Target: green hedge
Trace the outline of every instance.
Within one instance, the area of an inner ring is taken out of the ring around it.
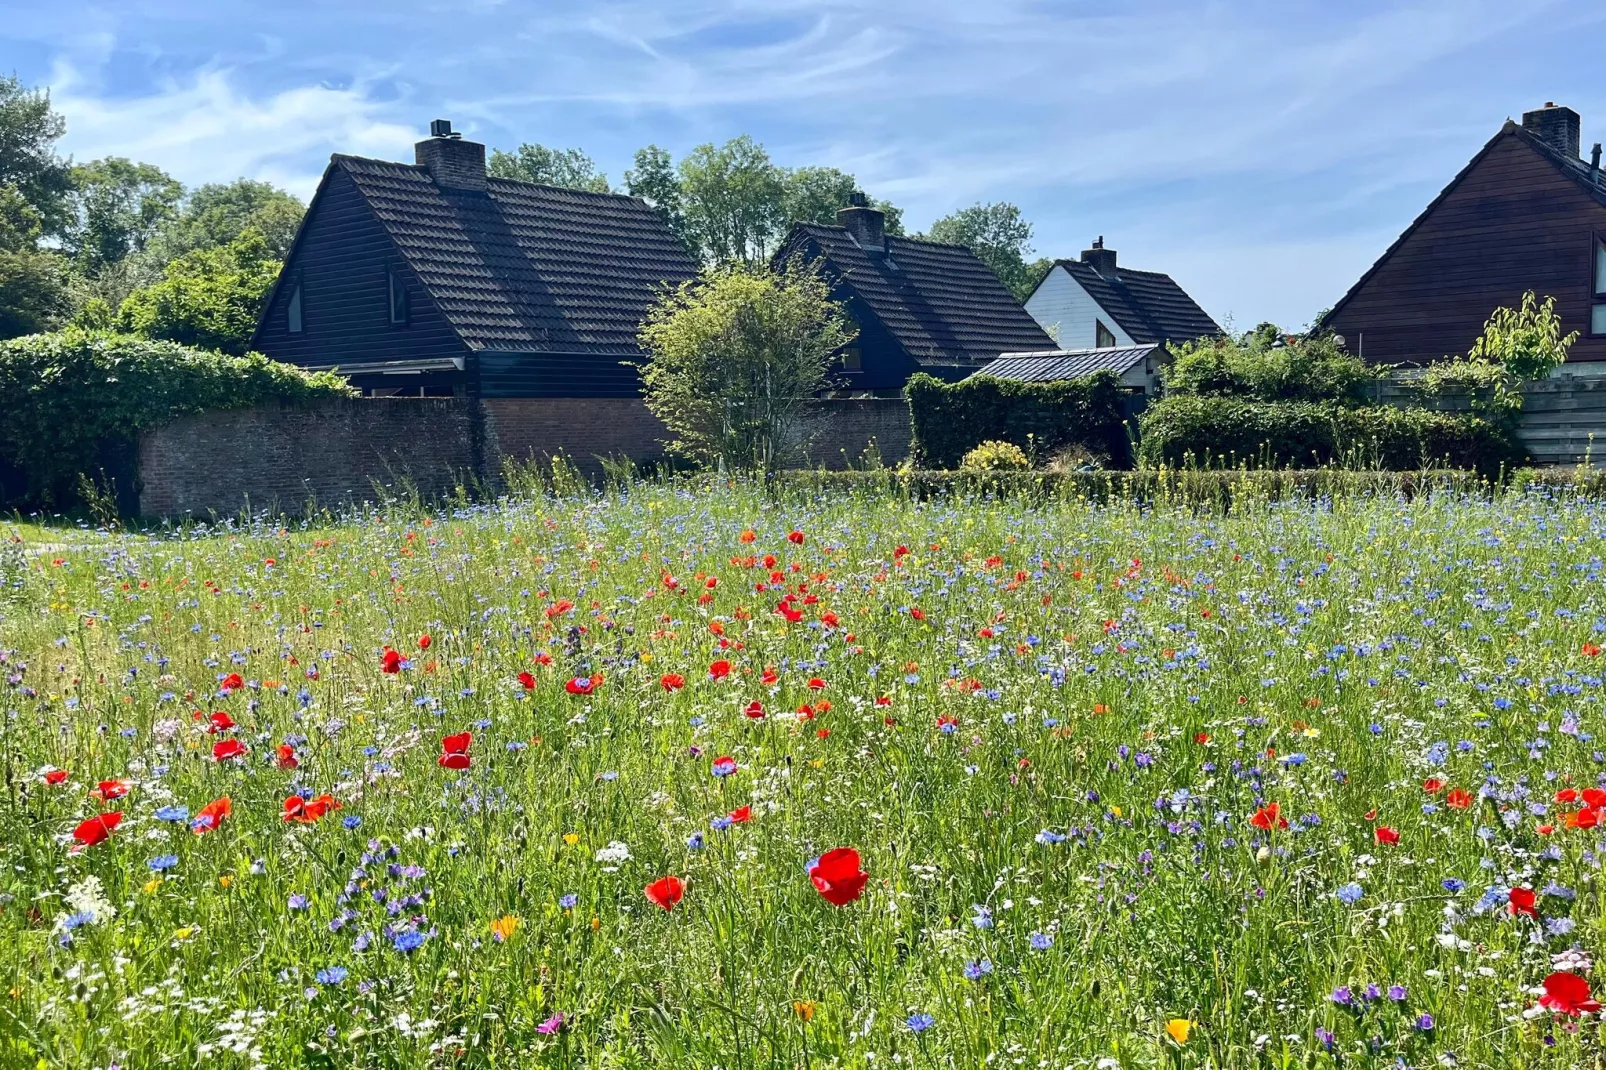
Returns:
[[[1141,419],[1140,460],[1145,466],[1266,468],[1330,466],[1398,470],[1443,467],[1466,468],[1489,474],[1521,462],[1525,456],[1508,431],[1477,417],[1416,408],[1374,407],[1352,408],[1335,403],[1255,402],[1223,397],[1171,396],[1151,406]]]
[[[354,394],[341,377],[326,372],[314,375],[256,354],[237,357],[132,336],[77,329],[0,341],[0,470],[6,470],[0,502],[69,504],[74,500],[79,473],[94,476],[111,450],[131,448],[140,430],[161,425],[185,414],[282,402],[299,403]]]
[[[1124,425],[1123,392],[1117,377],[1105,371],[1080,379],[1049,383],[1023,383],[982,376],[951,385],[921,373],[910,378],[906,390],[911,412],[914,454],[920,464],[937,468],[957,468],[968,451],[986,440],[1008,441],[1020,447],[1039,464],[1061,449],[1077,446],[1103,458],[1112,468],[1130,466],[1130,442]]]

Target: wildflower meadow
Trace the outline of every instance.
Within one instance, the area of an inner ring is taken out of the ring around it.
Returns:
[[[1605,506],[1532,492],[1238,502],[1230,508],[791,494],[701,480],[431,509],[402,504],[326,522],[247,521],[137,534],[1,526],[0,1065],[8,1067],[1264,1067],[1597,1067],[1606,765],[1601,726]]]

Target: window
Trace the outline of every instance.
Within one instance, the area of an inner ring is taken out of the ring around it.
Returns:
[[[389,320],[392,325],[406,325],[408,321],[408,295],[405,280],[398,269],[393,267],[388,274]]]
[[[1593,276],[1590,333],[1594,335],[1606,335],[1606,235],[1596,234],[1593,243]]]
[[[1112,348],[1118,344],[1112,331],[1101,320],[1096,320],[1096,327],[1095,348]]]
[[[299,280],[293,283],[287,305],[287,329],[289,333],[298,334],[303,332],[302,289]]]
[[[862,360],[861,351],[856,345],[843,350],[841,355],[843,371],[862,371]]]

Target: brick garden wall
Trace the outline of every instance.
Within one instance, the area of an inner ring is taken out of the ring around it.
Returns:
[[[369,398],[326,402],[310,407],[274,407],[213,412],[187,417],[141,436],[139,448],[139,512],[145,516],[230,515],[242,510],[299,513],[311,502],[332,507],[375,498],[373,483],[392,484],[407,476],[426,497],[449,492],[462,476],[476,469],[474,403],[462,400]]]
[[[496,398],[482,400],[485,456],[492,477],[500,472],[501,458],[548,460],[561,451],[587,475],[600,473],[599,457],[625,456],[640,462],[664,457],[667,431],[638,398]]]

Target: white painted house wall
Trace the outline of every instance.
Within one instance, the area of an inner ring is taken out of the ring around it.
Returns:
[[[1137,344],[1062,266],[1056,264],[1025,303],[1025,310],[1065,349],[1089,348],[1096,346],[1096,321],[1102,321],[1114,336],[1116,345],[1125,346]]]

